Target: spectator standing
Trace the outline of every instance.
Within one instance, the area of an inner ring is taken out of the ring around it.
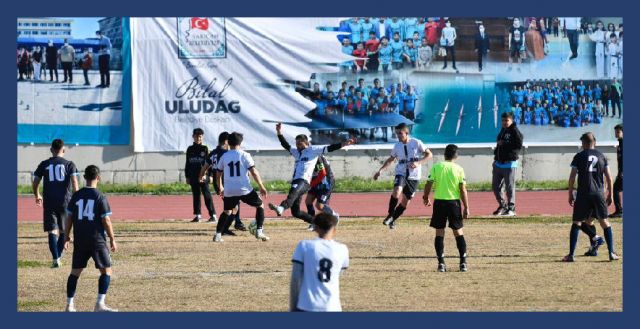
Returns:
[[[621,118],[622,112],[621,102],[623,91],[621,84],[617,80],[614,76],[611,86],[610,91],[610,96],[612,112],[612,117],[615,117],[616,113],[616,108],[618,108],[618,118]]]
[[[513,24],[509,31],[509,38],[508,44],[510,53],[509,60],[509,71],[513,70],[512,69],[513,60],[515,57],[520,65],[522,62],[522,58],[520,54],[523,48],[524,43],[523,41],[525,32],[523,27],[521,26],[520,19],[516,17],[513,20]],[[517,70],[520,70],[519,66]]]
[[[579,30],[581,26],[580,21],[581,23],[581,17],[564,17],[563,19],[566,32],[572,54],[569,58],[569,60],[575,59],[578,55],[579,37]]]
[[[64,78],[63,83],[68,81],[71,84],[73,81],[73,66],[75,59],[75,49],[68,43],[68,39],[64,39],[64,44],[62,48],[61,46],[60,53],[60,58],[63,70]]]
[[[444,57],[444,65],[442,69],[446,69],[448,64],[447,59],[448,56],[451,55],[453,69],[458,73],[459,72],[456,66],[455,49],[455,41],[457,38],[456,30],[448,19],[445,24],[446,27],[442,30],[442,34],[440,40],[441,46],[445,47],[447,53]]]
[[[101,80],[101,84],[97,87],[104,88],[110,86],[110,61],[112,46],[111,42],[109,38],[103,35],[101,31],[96,31],[96,35],[98,38],[100,47],[98,59],[99,61],[99,69]]]
[[[502,128],[497,137],[497,144],[494,153],[492,188],[499,206],[493,214],[497,216],[515,216],[516,197],[515,196],[515,183],[516,169],[518,165],[519,152],[523,144],[523,136],[513,121],[513,112],[506,112],[502,114]],[[502,190],[503,186],[506,190],[507,200],[503,199]]]
[[[54,72],[56,81],[59,82],[58,75],[58,69],[57,71],[59,55],[57,49],[54,45],[52,40],[49,40],[48,45],[45,50],[45,56],[48,70],[49,68],[50,80],[48,81],[53,81]]]
[[[91,48],[87,48],[84,52],[82,62],[82,68],[85,81],[84,85],[89,86],[90,84],[88,76],[88,71],[91,69],[92,65],[92,50]]]
[[[480,24],[478,28],[478,32],[475,37],[475,51],[477,54],[479,71],[481,72],[483,68],[483,60],[490,51],[490,43],[489,36],[485,33],[485,29],[484,25]]]

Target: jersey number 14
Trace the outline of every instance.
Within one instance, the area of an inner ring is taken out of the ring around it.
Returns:
[[[86,218],[91,221],[95,220],[94,219],[94,211],[93,213],[94,205],[94,201],[96,200],[90,199],[84,200],[80,199],[75,203],[78,207],[77,218],[79,220]],[[85,204],[85,200],[86,202],[86,207]]]

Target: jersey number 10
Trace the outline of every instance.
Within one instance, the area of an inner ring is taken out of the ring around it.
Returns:
[[[65,177],[65,165],[63,164],[58,164],[54,166],[52,163],[45,168],[49,171],[49,173],[48,177],[50,182],[54,181],[64,181]]]

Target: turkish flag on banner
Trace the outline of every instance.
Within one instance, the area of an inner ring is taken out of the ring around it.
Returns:
[[[209,22],[207,18],[202,18],[195,17],[191,18],[191,27],[192,29],[196,29],[207,30],[208,28]]]

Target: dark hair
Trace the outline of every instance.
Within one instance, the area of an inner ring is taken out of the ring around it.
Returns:
[[[398,32],[394,32],[393,34],[394,38],[396,35],[400,36],[400,33]]]
[[[102,31],[101,30],[97,30],[95,33],[95,34],[102,35]]]
[[[614,128],[614,130],[618,130],[623,131],[623,125],[621,124],[617,124]]]
[[[96,179],[100,174],[100,170],[97,166],[93,165],[90,165],[86,167],[84,173],[84,178],[88,181],[92,181]]]
[[[300,139],[304,141],[306,143],[308,143],[308,136],[307,136],[304,134],[300,134],[295,137],[296,140]]]
[[[313,222],[316,227],[321,231],[323,232],[327,232],[337,225],[338,221],[337,217],[327,213],[323,212],[321,212],[314,217]]]
[[[223,144],[227,141],[229,137],[229,133],[225,131],[225,132],[220,133],[218,138],[218,142],[219,144]]]
[[[241,144],[243,140],[243,134],[236,132],[231,132],[233,133],[229,134],[227,141],[230,146],[233,147],[237,146]]]
[[[405,123],[402,123],[398,124],[395,128],[395,130],[399,130],[401,131],[405,130],[408,131],[408,125]]]
[[[454,144],[448,144],[445,149],[444,156],[446,161],[447,160],[451,160],[457,157],[458,153],[458,146]]]
[[[380,38],[381,43],[382,41],[383,40],[387,40],[388,41],[389,40],[387,36],[384,36]]]
[[[506,118],[513,119],[513,113],[511,112],[504,112],[501,116],[501,118]]]
[[[64,146],[64,144],[63,140],[59,139],[54,139],[51,144],[51,150],[57,152],[61,150]]]
[[[369,35],[373,35],[371,34],[375,35],[377,33],[375,31],[371,31],[370,30]]]
[[[193,134],[194,136],[199,135],[204,135],[204,133],[203,129],[199,128],[196,128],[193,130]]]

